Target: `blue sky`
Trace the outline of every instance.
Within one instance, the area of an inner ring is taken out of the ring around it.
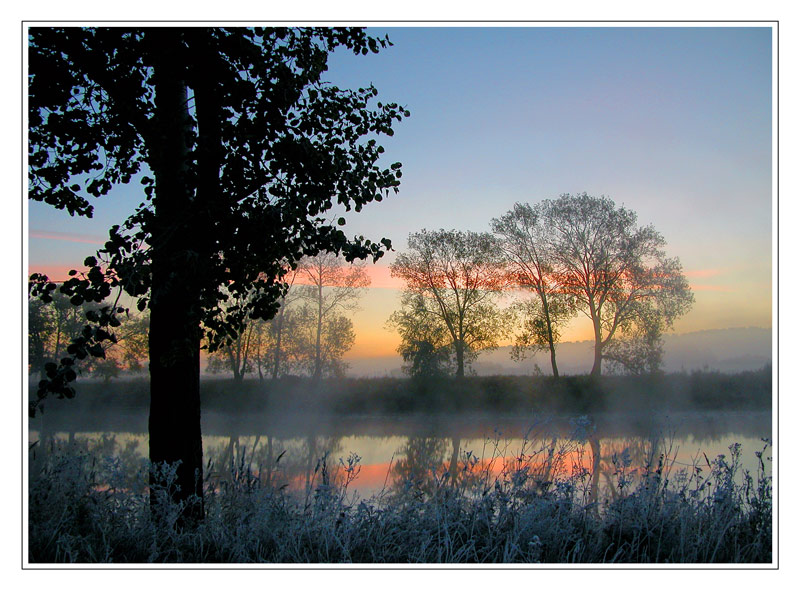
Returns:
[[[454,27],[369,29],[374,36],[388,33],[394,46],[374,55],[356,57],[338,50],[331,58],[328,79],[345,88],[375,83],[381,101],[396,101],[410,109],[411,117],[396,126],[396,136],[382,139],[387,162],[402,161],[404,174],[400,194],[348,217],[347,229],[354,234],[391,238],[397,250],[403,250],[408,232],[439,227],[487,231],[491,218],[500,216],[517,201],[533,202],[567,192],[606,195],[637,212],[641,223],[652,223],[667,239],[669,255],[679,256],[698,297],[695,309],[678,324],[679,330],[771,324],[772,172],[772,28],[709,27],[557,28],[523,26],[514,28]],[[139,200],[136,185],[96,201],[96,220],[78,220],[34,202],[30,208],[30,265],[77,264],[95,248],[84,240],[102,240],[110,224],[119,223]],[[376,290],[365,298],[357,325],[377,325],[390,314],[398,296],[392,289]]]

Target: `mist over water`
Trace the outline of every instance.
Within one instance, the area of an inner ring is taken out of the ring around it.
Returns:
[[[772,435],[772,411],[747,409],[706,411],[690,410],[662,411],[538,412],[534,411],[500,412],[487,411],[386,413],[374,415],[296,409],[280,411],[216,408],[202,412],[205,476],[210,483],[224,482],[234,471],[247,469],[264,484],[283,486],[298,492],[308,492],[327,478],[363,498],[386,492],[408,481],[433,485],[444,477],[456,479],[472,465],[481,467],[485,473],[497,477],[516,462],[524,461],[551,470],[545,463],[555,453],[560,456],[562,475],[573,475],[579,468],[598,473],[593,481],[602,493],[613,493],[620,468],[633,476],[645,469],[667,464],[672,473],[711,468],[707,463],[720,455],[731,456],[731,444],[740,444],[742,468],[755,472],[759,464],[755,455]],[[91,413],[73,412],[69,401],[56,404],[30,421],[30,442],[38,441],[38,452],[46,452],[48,445],[70,444],[124,458],[129,469],[138,469],[147,462],[148,446],[146,408],[115,406],[101,412],[96,406]]]

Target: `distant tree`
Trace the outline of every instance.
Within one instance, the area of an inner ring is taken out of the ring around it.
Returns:
[[[252,371],[251,355],[254,347],[254,333],[257,333],[257,327],[263,320],[253,320],[245,321],[250,303],[248,299],[254,296],[253,292],[241,294],[221,289],[220,294],[223,299],[219,302],[220,312],[217,319],[221,321],[221,325],[244,325],[243,329],[229,333],[227,342],[221,347],[210,345],[211,352],[208,358],[207,371],[213,373],[228,372],[232,373],[235,382],[240,382],[244,379],[244,375]]]
[[[50,303],[54,326],[53,342],[50,355],[52,362],[58,362],[70,342],[75,338],[79,337],[86,323],[86,312],[97,313],[98,304],[91,302],[84,302],[78,305],[73,304],[67,296],[59,292],[55,292]]]
[[[447,334],[455,356],[456,376],[463,376],[468,357],[484,350],[496,348],[502,335],[506,332],[506,318],[497,308],[496,299],[505,283],[502,262],[496,242],[490,234],[482,233],[440,230],[431,232],[424,230],[408,236],[409,251],[399,254],[391,265],[391,275],[404,280],[406,296],[403,300],[403,308],[389,321],[399,327],[414,322],[413,314],[420,324],[428,323],[426,331],[435,333],[439,330]]]
[[[207,371],[211,373],[231,372],[236,383],[242,382],[246,373],[252,372],[253,368],[251,356],[254,332],[257,332],[257,325],[260,320],[250,322],[234,341],[222,348],[218,349],[208,357]]]
[[[104,383],[108,383],[113,379],[117,378],[121,373],[122,368],[119,361],[113,356],[106,355],[106,358],[97,358],[93,360],[89,367],[92,376],[102,379]]]
[[[235,381],[242,381],[245,374],[255,372],[262,381],[268,372],[274,380],[280,375],[290,374],[292,369],[287,349],[295,351],[299,348],[295,343],[298,328],[296,302],[302,299],[300,290],[292,287],[300,269],[294,269],[287,276],[286,291],[280,300],[280,306],[274,318],[270,320],[250,320],[243,332],[229,345],[218,349],[209,355],[206,370],[211,373],[232,373]]]
[[[344,354],[351,349],[355,341],[355,333],[352,320],[339,313],[326,313],[320,326],[318,322],[318,309],[315,305],[307,303],[295,310],[287,334],[285,350],[287,372],[309,376],[316,380],[326,377],[344,377],[348,365],[342,360]]]
[[[86,196],[102,197],[115,186],[140,177],[146,198],[131,217],[110,229],[108,242],[60,287],[41,275],[31,276],[32,292],[46,301],[57,288],[77,305],[87,301],[103,304],[60,362],[48,365],[37,396],[74,396],[75,363],[89,356],[103,357],[103,342],[114,342],[123,307],[103,302],[118,289],[137,299],[138,310],[150,309],[149,356],[151,397],[149,436],[151,462],[177,464],[177,500],[202,495],[202,440],[200,428],[199,365],[201,343],[206,336],[211,351],[234,341],[250,319],[270,319],[278,309],[287,270],[303,257],[333,250],[350,260],[380,257],[391,243],[350,238],[322,217],[336,202],[349,211],[380,200],[399,185],[400,163],[382,169],[377,163],[383,150],[373,136],[393,133],[391,125],[409,114],[395,103],[367,105],[378,94],[374,87],[345,91],[322,81],[329,53],[340,46],[360,55],[379,51],[389,40],[369,37],[362,29],[318,28],[159,28],[31,28],[29,34],[28,140],[31,199],[46,202],[73,215],[92,216],[92,208]],[[254,292],[243,315],[225,315],[218,306],[222,287],[238,294]],[[192,505],[191,521],[202,516],[202,503]]]
[[[542,203],[534,205],[516,203],[513,209],[500,218],[492,220],[491,225],[509,267],[510,280],[515,286],[533,292],[535,299],[522,302],[514,308],[522,317],[522,333],[517,335],[514,348],[514,357],[522,358],[526,350],[549,350],[552,372],[555,377],[559,376],[556,358],[556,345],[560,337],[560,330],[576,313],[570,297],[562,289],[556,267],[550,232],[546,224],[544,207]]]
[[[352,322],[339,315],[345,311],[352,312],[358,308],[358,299],[370,282],[363,265],[355,264],[345,264],[343,260],[332,253],[323,253],[311,258],[305,259],[299,266],[300,276],[310,284],[297,287],[300,296],[307,302],[300,323],[306,326],[312,325],[313,343],[313,368],[311,372],[312,378],[318,379],[322,376],[324,365],[336,362],[335,355],[340,355],[352,346],[348,332],[352,330]],[[344,330],[340,335],[335,332],[339,329]],[[313,318],[313,322],[309,323],[309,318]],[[343,348],[349,342],[350,346]]]
[[[665,257],[665,240],[651,225],[638,227],[636,214],[605,197],[595,198],[584,193],[574,196],[566,194],[555,200],[546,202],[548,226],[553,233],[554,253],[559,269],[561,286],[592,322],[595,342],[594,361],[591,373],[595,377],[601,374],[602,359],[614,353],[614,361],[625,362],[620,355],[627,349],[619,345],[612,345],[615,338],[636,338],[640,345],[647,344],[652,359],[664,331],[671,328],[674,320],[688,311],[694,300],[678,259]],[[628,348],[641,357],[640,347]]]
[[[402,294],[401,309],[392,314],[387,323],[388,327],[397,331],[402,339],[398,349],[405,363],[404,371],[413,377],[435,377],[453,372],[453,342],[444,322],[439,321],[438,315],[429,310],[424,294],[407,291]]]
[[[604,360],[610,362],[613,369],[622,373],[635,375],[656,374],[660,372],[663,359],[663,342],[661,337],[663,330],[657,317],[647,318],[645,317],[623,337],[612,339],[606,346],[603,356]]]
[[[287,372],[282,369],[286,364],[283,352],[284,345],[284,335],[294,324],[292,315],[293,311],[293,303],[302,298],[302,291],[293,288],[298,275],[302,271],[302,267],[290,270],[285,277],[286,288],[280,300],[280,306],[276,315],[270,322],[268,330],[259,333],[260,341],[271,350],[271,358],[268,359],[271,367],[271,378],[275,379],[281,374]],[[259,358],[259,373],[261,376],[260,367],[260,355]]]
[[[55,330],[52,308],[37,298],[29,298],[28,305],[28,354],[29,370],[31,374],[37,373],[44,378],[45,364],[50,360],[48,354],[49,342]]]
[[[149,335],[150,317],[147,311],[139,313],[131,313],[123,318],[119,331],[118,342],[122,349],[120,359],[123,367],[128,371],[135,372],[143,370],[149,351]]]
[[[265,370],[267,367],[269,349],[272,343],[270,336],[270,322],[259,320],[253,322],[252,344],[253,352],[253,364],[260,380],[264,380]]]
[[[80,336],[87,321],[87,316],[97,313],[97,304],[85,302],[79,305],[72,304],[67,296],[55,290],[47,302],[29,295],[29,360],[31,367],[31,372],[38,372],[45,377],[45,364],[57,362],[72,339]],[[87,365],[86,369],[91,370]]]

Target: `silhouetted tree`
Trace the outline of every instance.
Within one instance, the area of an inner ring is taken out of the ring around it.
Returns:
[[[388,327],[397,331],[402,339],[397,350],[405,361],[404,371],[413,377],[436,377],[452,372],[453,358],[453,342],[444,322],[439,321],[437,316],[428,309],[424,295],[416,292],[407,291],[402,294],[401,309],[392,314],[387,323]]]
[[[352,348],[355,341],[355,333],[352,320],[339,313],[329,312],[325,314],[320,325],[319,321],[318,306],[306,303],[293,312],[291,322],[286,328],[284,349],[288,371],[310,376],[316,380],[326,376],[343,377],[348,366],[342,359],[343,355]]]
[[[500,218],[492,220],[492,228],[505,255],[513,284],[534,293],[536,298],[521,303],[516,308],[522,315],[523,332],[517,336],[514,349],[515,357],[522,358],[526,349],[549,350],[552,370],[554,377],[559,376],[556,359],[556,345],[560,337],[560,330],[575,314],[570,298],[561,288],[555,262],[549,229],[546,225],[544,207],[541,203],[535,205],[515,203],[513,209]]]
[[[286,328],[292,325],[292,317],[290,316],[292,304],[302,296],[301,292],[293,287],[297,277],[300,272],[300,268],[294,268],[285,277],[286,288],[281,298],[279,310],[269,325],[269,330],[262,336],[270,345],[272,352],[270,361],[271,365],[271,378],[276,379],[282,372],[282,367],[286,364],[283,352],[284,345],[283,341]]]
[[[502,261],[495,241],[491,235],[483,233],[438,230],[433,232],[423,230],[408,236],[409,251],[399,254],[391,266],[391,274],[406,281],[405,291],[410,295],[403,298],[403,308],[389,321],[398,326],[415,321],[410,316],[415,316],[419,322],[431,324],[430,332],[440,329],[447,333],[454,352],[457,376],[463,376],[468,355],[497,347],[500,339],[506,330],[506,319],[496,306],[496,298],[505,283]]]
[[[40,373],[40,378],[44,376],[45,364],[48,360],[48,342],[54,331],[54,324],[50,307],[45,303],[37,299],[29,297],[28,306],[28,360],[30,373]]]
[[[678,259],[665,257],[665,239],[650,225],[638,228],[636,214],[605,197],[595,198],[584,193],[576,196],[564,194],[557,200],[545,202],[548,226],[553,234],[554,255],[558,265],[561,285],[593,324],[595,343],[594,361],[591,373],[595,377],[601,374],[601,364],[615,338],[640,338],[640,342],[652,346],[657,345],[664,330],[671,328],[674,320],[688,311],[694,300]],[[619,355],[624,349],[617,346],[614,361],[625,362]]]
[[[323,253],[311,258],[306,259],[299,265],[300,275],[311,284],[298,287],[300,294],[308,303],[304,308],[300,321],[306,328],[310,325],[309,318],[313,316],[313,342],[312,346],[313,362],[312,378],[317,379],[321,378],[326,362],[332,369],[340,361],[341,355],[352,346],[354,335],[350,338],[352,331],[352,322],[339,314],[344,311],[355,311],[358,306],[358,299],[370,282],[363,265],[352,264],[348,265],[333,253]]]
[[[386,196],[399,185],[400,163],[383,169],[376,164],[383,150],[372,135],[392,133],[392,124],[409,114],[396,104],[367,105],[378,94],[373,86],[345,91],[322,81],[329,53],[340,45],[358,54],[380,51],[389,41],[368,37],[363,30],[330,28],[33,28],[29,29],[29,130],[30,198],[78,215],[91,216],[93,210],[85,195],[98,197],[139,175],[147,198],[123,224],[112,226],[105,246],[59,288],[75,303],[104,301],[117,289],[136,297],[138,309],[151,309],[149,340],[151,395],[149,428],[150,458],[154,464],[177,464],[178,499],[202,494],[202,443],[200,429],[199,366],[201,340],[207,336],[210,351],[233,341],[250,319],[270,319],[277,311],[286,273],[302,258],[326,251],[342,253],[347,260],[378,258],[391,243],[349,238],[321,216],[337,202],[349,211]],[[106,303],[68,348],[69,357],[48,366],[38,394],[74,395],[75,361],[103,354],[102,342],[115,340],[121,306]],[[238,314],[219,308],[222,287],[235,294],[253,293]],[[43,275],[32,276],[33,292],[46,301],[58,287]],[[192,517],[202,517],[202,505],[195,504]]]
[[[145,311],[140,313],[131,313],[123,319],[119,332],[118,341],[122,348],[121,360],[125,368],[129,371],[135,372],[143,369],[142,363],[146,363],[148,358],[150,317],[149,313]]]

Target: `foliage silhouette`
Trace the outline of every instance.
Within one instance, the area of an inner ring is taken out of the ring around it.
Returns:
[[[448,230],[429,231],[423,230],[408,236],[409,251],[399,254],[391,266],[391,275],[403,279],[406,284],[401,310],[391,316],[389,325],[397,327],[406,341],[401,345],[401,352],[418,338],[412,335],[414,325],[427,325],[426,333],[436,335],[436,341],[428,342],[435,350],[441,348],[439,334],[445,334],[447,343],[452,349],[455,358],[456,376],[463,376],[466,363],[480,350],[496,348],[507,323],[507,318],[498,310],[495,300],[505,284],[505,278],[497,246],[491,234]]]
[[[300,309],[298,330],[309,336],[300,340],[298,354],[305,362],[313,379],[318,380],[326,373],[343,376],[345,367],[341,359],[343,354],[352,347],[355,337],[351,320],[340,313],[357,309],[359,296],[371,282],[362,264],[345,266],[340,259],[328,252],[303,260],[299,266],[300,274],[309,284],[296,287],[306,304]]]
[[[592,322],[595,340],[595,354],[591,375],[600,376],[603,357],[628,367],[634,373],[659,367],[661,334],[672,326],[673,322],[691,308],[694,300],[678,258],[667,258],[664,251],[665,240],[651,225],[638,227],[635,212],[616,205],[610,198],[592,197],[585,193],[575,196],[565,194],[556,200],[544,202],[547,224],[553,236],[553,250],[563,290]]]
[[[145,199],[124,223],[112,227],[104,247],[85,261],[87,271],[75,272],[59,287],[44,275],[31,276],[31,293],[47,302],[57,288],[77,305],[89,300],[102,307],[67,350],[70,356],[48,367],[37,396],[74,396],[75,362],[90,356],[103,356],[102,343],[113,341],[123,307],[106,299],[123,291],[137,299],[138,310],[150,309],[149,354],[151,381],[150,460],[177,466],[176,499],[202,494],[202,453],[199,394],[199,350],[205,336],[210,352],[233,341],[251,319],[271,319],[285,290],[284,278],[302,257],[326,251],[342,254],[347,260],[379,258],[392,244],[347,235],[322,217],[336,202],[349,212],[397,191],[401,174],[399,162],[384,169],[377,164],[383,150],[374,136],[393,134],[392,125],[410,113],[393,102],[369,108],[377,89],[343,90],[322,81],[329,53],[339,46],[358,54],[376,53],[390,43],[353,28],[57,28],[33,27],[29,35],[29,129],[30,199],[50,204],[73,215],[92,216],[92,207],[85,195],[100,197],[116,186],[140,178]],[[222,309],[229,293],[243,303]],[[202,517],[201,503],[192,516]]]
[[[560,337],[560,330],[576,313],[570,297],[561,287],[556,267],[550,231],[545,217],[545,207],[543,203],[533,205],[516,203],[511,211],[491,223],[493,231],[498,238],[498,243],[506,258],[512,283],[533,293],[534,297],[521,301],[515,310],[523,316],[523,331],[515,340],[514,355],[521,359],[526,349],[549,350],[553,377],[559,376],[556,358],[556,344]]]

